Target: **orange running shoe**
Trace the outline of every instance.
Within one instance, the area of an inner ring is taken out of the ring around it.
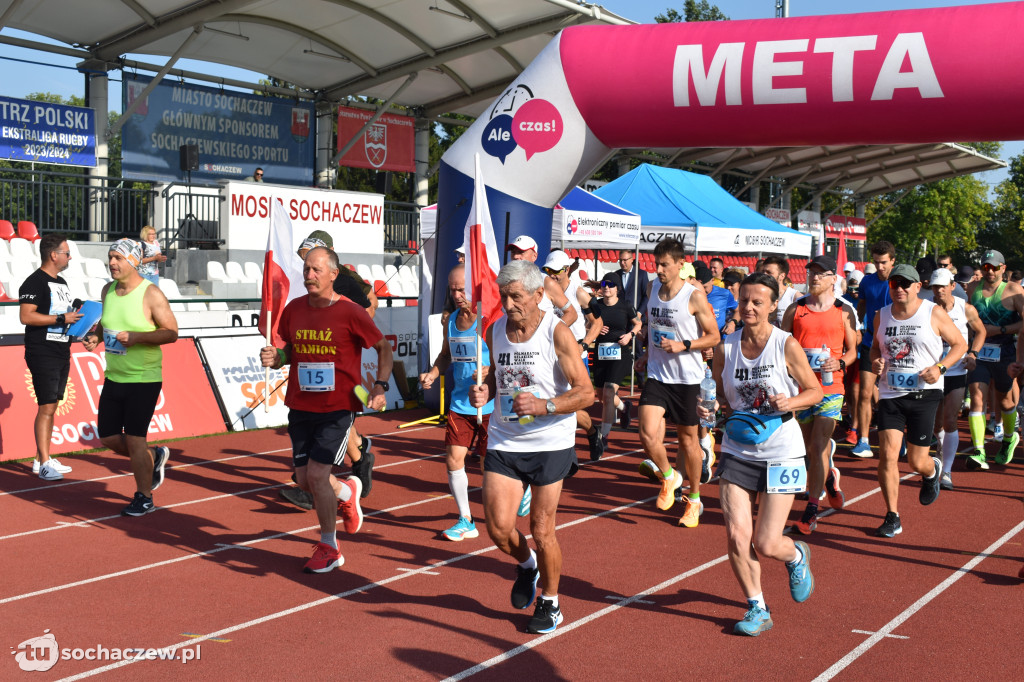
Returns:
[[[304,569],[305,573],[325,573],[339,567],[344,563],[344,559],[341,554],[339,549],[336,549],[324,543],[317,542],[314,547],[313,557],[305,564]]]
[[[662,476],[661,489],[656,502],[657,508],[661,510],[668,510],[674,505],[674,491],[682,486],[683,480],[679,472],[673,469],[673,475],[671,479],[667,479]]]
[[[698,526],[699,522],[699,517],[702,515],[704,508],[702,501],[686,498],[686,508],[684,513],[678,522],[679,525],[689,528],[694,528]]]

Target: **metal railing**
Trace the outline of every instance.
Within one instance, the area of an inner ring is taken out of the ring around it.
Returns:
[[[2,168],[0,172],[0,219],[6,219],[16,225],[20,221],[32,221],[40,232],[62,232],[75,239],[88,239],[89,233],[98,234],[105,239],[115,239],[125,236],[137,236],[143,226],[152,223],[157,194],[150,183],[115,177],[91,178],[83,173],[71,173],[12,168]]]
[[[159,236],[161,242],[171,249],[195,247],[204,248],[219,248],[223,243],[220,233],[221,206],[225,198],[222,194],[194,193],[193,189],[202,185],[175,182],[165,186],[160,193],[164,210],[164,228]]]
[[[408,251],[410,242],[419,243],[419,211],[415,204],[399,202],[389,202],[385,201],[383,220],[384,224],[384,250]]]

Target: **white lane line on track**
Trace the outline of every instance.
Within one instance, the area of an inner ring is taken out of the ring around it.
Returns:
[[[232,544],[217,543],[218,548],[194,553],[133,568],[127,569],[31,592],[0,599],[0,605],[33,597],[48,594],[148,570],[193,559],[207,557],[231,549],[251,549],[253,545],[268,541],[297,535],[319,529],[319,524]],[[404,509],[451,498],[449,494],[444,496],[430,497],[420,500],[366,513],[364,518],[387,514]],[[609,456],[603,459],[611,459],[640,452],[635,450]],[[480,491],[480,487],[470,488],[470,492]],[[572,525],[576,522],[568,522],[565,526]]]
[[[208,640],[291,615],[358,594],[364,594],[376,588],[420,574],[429,574],[434,570],[477,556],[497,551],[497,547],[492,545],[472,552],[456,556],[437,563],[431,564],[359,587],[248,621],[197,637],[191,637],[187,640],[161,649],[171,652]],[[621,512],[655,500],[655,495],[559,525],[555,528],[561,529]],[[135,663],[135,659],[128,659],[63,678],[57,682],[72,682]]]
[[[854,629],[850,631],[858,634],[873,635],[877,633],[865,630]],[[884,637],[903,640],[908,640],[910,637],[899,635],[888,634]]]
[[[115,474],[89,479],[68,481],[68,480],[35,487],[8,491],[0,491],[0,497],[8,495],[15,495],[25,493],[34,493],[69,486],[80,485],[85,483],[98,482],[114,479],[129,477],[134,475],[130,472],[122,474]],[[168,470],[180,470],[192,467],[201,467],[249,457],[256,457],[290,451],[290,447],[261,452],[238,455],[212,460],[207,460],[199,462],[180,464],[167,467]],[[435,427],[429,426],[406,430],[387,432],[379,434],[368,434],[370,439],[403,433],[419,431]],[[383,465],[374,469],[383,468],[392,465]],[[69,461],[74,461],[74,458],[69,458]]]
[[[921,609],[966,575],[983,560],[993,554],[1008,541],[1024,529],[1023,520],[987,548],[978,554],[914,603],[828,669],[815,678],[814,682],[825,682],[832,679],[866,652],[914,615]]]

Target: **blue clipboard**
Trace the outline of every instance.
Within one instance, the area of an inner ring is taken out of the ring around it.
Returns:
[[[99,301],[86,300],[78,311],[84,315],[67,330],[67,336],[80,339],[95,326],[100,319],[102,314],[102,305]]]

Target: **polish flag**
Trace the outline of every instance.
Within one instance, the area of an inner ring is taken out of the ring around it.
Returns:
[[[283,348],[285,344],[278,331],[279,320],[286,304],[291,300],[306,293],[303,282],[302,263],[295,252],[296,248],[292,233],[292,223],[282,202],[276,198],[271,201],[272,208],[263,275],[261,308],[260,315],[260,329],[268,336],[268,344]],[[267,327],[268,314],[271,323],[269,333]]]
[[[482,335],[502,312],[498,286],[496,280],[501,265],[486,197],[486,189],[482,178],[479,153],[475,159],[475,181],[473,201],[465,229],[464,239],[466,288],[475,309],[478,302],[482,304],[483,321],[480,327]]]

